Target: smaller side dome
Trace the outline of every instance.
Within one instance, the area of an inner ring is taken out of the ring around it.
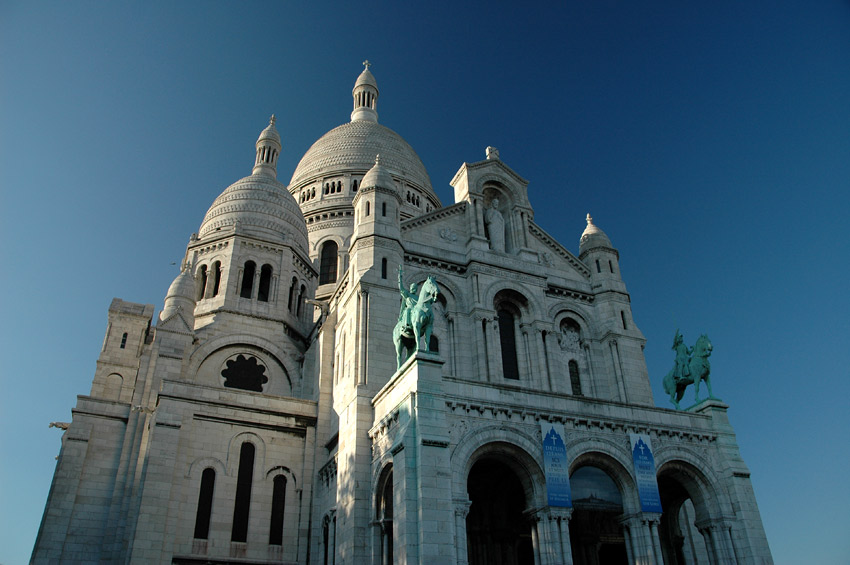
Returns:
[[[163,309],[159,317],[160,321],[166,320],[179,311],[183,316],[189,325],[194,325],[194,310],[196,303],[194,298],[195,294],[195,281],[191,269],[187,264],[174,280],[170,286],[167,292]]]
[[[396,186],[389,171],[380,164],[380,155],[376,155],[375,164],[364,176],[360,184],[361,190],[377,187],[396,190]]]
[[[598,227],[593,223],[593,219],[589,213],[586,215],[587,226],[581,236],[580,241],[580,255],[594,248],[601,247],[609,248],[613,249],[613,245],[607,235]]]

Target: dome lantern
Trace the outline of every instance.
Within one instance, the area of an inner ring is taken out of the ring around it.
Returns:
[[[256,155],[255,164],[252,173],[254,175],[265,175],[276,179],[276,164],[282,147],[280,136],[275,127],[276,115],[271,115],[269,124],[261,133],[256,143]]]
[[[352,91],[354,106],[351,116],[351,121],[363,121],[378,122],[378,115],[376,110],[379,93],[375,78],[369,70],[371,63],[367,60],[363,62],[365,68],[359,76]]]

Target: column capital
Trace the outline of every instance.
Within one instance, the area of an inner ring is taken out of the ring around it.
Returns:
[[[461,518],[465,519],[468,515],[471,505],[471,501],[465,500],[455,499],[453,501],[454,507],[454,511],[455,515]]]

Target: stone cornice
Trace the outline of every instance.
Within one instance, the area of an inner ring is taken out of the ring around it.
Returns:
[[[452,413],[460,413],[471,414],[491,419],[507,420],[535,425],[541,421],[562,423],[574,430],[599,431],[654,434],[661,437],[677,438],[690,442],[713,442],[719,436],[713,432],[658,425],[647,422],[640,422],[633,419],[607,418],[529,408],[524,406],[465,399],[446,399],[446,405]]]
[[[565,297],[583,301],[591,304],[594,300],[594,296],[590,294],[577,290],[550,284],[548,284],[545,291],[548,296],[557,297]]]
[[[467,271],[466,265],[447,261],[422,255],[405,252],[404,257],[405,264],[406,263],[419,265],[421,267],[435,268],[446,271],[462,275]]]
[[[438,209],[422,215],[411,218],[402,222],[400,230],[404,231],[434,222],[434,221],[465,213],[467,202],[461,202],[450,206]]]

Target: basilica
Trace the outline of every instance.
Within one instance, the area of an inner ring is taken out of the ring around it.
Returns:
[[[113,299],[90,393],[79,396],[64,429],[61,449],[32,558],[32,563],[315,564],[613,565],[770,564],[772,560],[751,482],[723,403],[711,397],[683,411],[655,407],[643,352],[645,340],[634,318],[616,247],[590,215],[574,218],[578,250],[557,241],[535,222],[527,181],[488,146],[483,161],[462,164],[452,180],[454,202],[441,203],[418,153],[399,135],[378,121],[378,83],[367,65],[354,83],[351,120],[326,133],[308,149],[285,185],[276,166],[283,147],[273,118],[258,137],[252,173],[230,185],[212,202],[196,233],[190,235],[181,271],[165,293],[162,308]]]

